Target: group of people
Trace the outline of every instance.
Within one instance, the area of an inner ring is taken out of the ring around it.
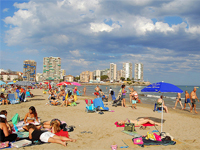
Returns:
[[[1,102],[2,105],[6,104],[7,106],[10,102],[9,99],[8,94],[12,94],[17,93],[17,97],[16,98],[20,100],[22,102],[24,102],[27,95],[27,97],[33,97],[35,96],[31,93],[31,92],[29,87],[25,87],[27,88],[20,86],[16,86],[18,85],[12,86],[12,85],[9,87],[2,87],[1,90],[0,98]]]
[[[139,99],[137,91],[136,92],[132,86],[130,89],[129,87],[130,92],[129,95],[130,99],[130,103],[132,103],[132,109],[135,109],[133,108],[137,109],[136,107],[136,103],[137,103]],[[120,95],[121,99],[122,99],[121,104],[122,107],[127,107],[126,104],[126,98],[125,100],[126,94],[127,92],[125,88],[127,87],[124,85],[122,85],[118,95]],[[97,85],[95,89],[94,89],[97,96],[98,94],[98,96],[103,98],[107,98],[107,97],[99,86]],[[109,95],[109,98],[112,97],[113,90],[110,86],[109,93],[108,91]],[[107,90],[107,87],[106,88]]]
[[[196,109],[196,105],[197,99],[199,103],[199,100],[196,93],[197,90],[195,86],[193,90],[190,94],[189,94],[187,90],[185,92],[185,98],[184,109],[182,104],[181,101],[181,93],[177,93],[176,101],[175,103],[175,107],[172,109],[176,109],[177,104],[179,103],[183,111],[186,107],[186,104],[188,104],[190,108],[190,112],[192,113],[193,108],[196,114],[197,113]],[[191,105],[192,103],[192,107]]]
[[[68,90],[70,91],[66,91],[63,89],[59,92],[54,91],[56,90],[51,89],[50,88],[48,92],[49,96],[48,99],[49,99],[51,104],[54,105],[58,105],[59,101],[58,101],[61,97],[62,101],[61,107],[65,105],[66,107],[70,104],[76,101],[75,98],[76,93],[75,95],[72,95],[72,91]]]
[[[48,129],[46,130],[41,130],[42,125],[34,125],[34,122],[38,122],[39,124],[38,116],[36,110],[34,106],[32,106],[29,108],[29,112],[25,115],[24,122],[24,126],[23,128],[24,130],[29,132],[29,136],[28,138],[33,141],[40,141],[46,143],[48,142],[53,143],[57,143],[66,146],[66,141],[74,142],[77,140],[69,138],[68,132],[62,130],[63,126],[62,122],[58,119],[53,119],[49,121],[43,123],[43,128],[44,128]],[[0,113],[0,142],[10,141],[9,142],[20,140],[17,136],[17,134],[13,133],[12,132],[13,125],[8,123],[7,118],[7,112],[6,110],[2,110]],[[51,130],[49,131],[51,132],[47,131],[47,130]]]

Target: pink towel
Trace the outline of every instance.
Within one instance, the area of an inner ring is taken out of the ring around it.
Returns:
[[[120,126],[121,125],[116,124],[119,122],[115,122],[116,127],[125,127],[125,125],[124,124]],[[154,126],[154,124],[146,123],[146,124],[141,125],[143,126]],[[137,127],[141,127],[139,126],[134,126]]]
[[[125,125],[124,124],[120,126],[121,125],[116,124],[119,122],[115,122],[116,127],[125,127]]]

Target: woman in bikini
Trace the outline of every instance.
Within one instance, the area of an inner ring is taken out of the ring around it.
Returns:
[[[27,123],[30,124],[35,122],[36,120],[39,124],[39,122],[36,110],[34,106],[32,106],[29,108],[29,112],[25,115],[24,122],[24,124],[27,124]],[[22,128],[27,131],[28,130],[27,125],[26,125]],[[42,128],[40,127],[42,126],[37,126],[38,129]]]
[[[123,120],[118,121],[118,125],[120,125],[120,126],[125,124],[126,123],[130,123],[128,122],[133,123],[137,126],[140,126],[147,123],[153,124],[159,126],[161,126],[161,124],[149,119],[150,118],[139,118],[141,119],[133,120],[128,120],[128,119],[123,121]]]
[[[76,140],[75,139],[71,139],[63,136],[58,136],[53,133],[46,131],[42,131],[38,129],[37,128],[35,125],[31,124],[27,126],[29,133],[29,139],[33,140],[31,141],[37,141],[35,140],[41,141],[45,143],[49,142],[50,143],[56,143],[60,144],[64,146],[66,146],[66,142],[68,141],[72,142],[76,142]]]

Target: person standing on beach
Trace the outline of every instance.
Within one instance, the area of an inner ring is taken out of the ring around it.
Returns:
[[[184,109],[186,108],[186,104],[188,104],[191,110],[190,99],[190,95],[186,89],[185,94],[185,102],[183,110]]]
[[[95,89],[95,91],[99,93],[100,89],[98,85],[97,85]]]
[[[121,88],[121,90],[120,90],[122,94],[122,107],[126,107],[126,105],[125,100],[126,102],[125,98],[126,94],[125,85],[122,85]]]
[[[84,95],[85,97],[86,93],[86,89],[88,88],[84,87],[83,89]]]
[[[192,104],[192,106],[190,110],[191,114],[194,107],[195,114],[196,113],[197,115],[196,106],[196,101],[197,99],[199,103],[199,100],[196,94],[196,90],[197,90],[195,86],[192,92],[191,92],[190,97]]]
[[[132,100],[132,93],[134,92],[134,88],[132,87],[129,88],[130,94],[129,92],[130,104]]]
[[[178,103],[182,106],[181,107],[183,111],[183,107],[181,101],[181,93],[177,93],[176,102],[175,103],[175,107],[172,109],[176,109],[177,103],[180,102]]]

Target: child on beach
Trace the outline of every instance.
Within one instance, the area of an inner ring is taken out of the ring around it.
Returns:
[[[187,90],[185,92],[185,102],[183,110],[184,109],[186,108],[186,104],[188,104],[191,110],[190,100],[190,96]]]
[[[49,142],[50,143],[56,143],[60,144],[64,146],[66,146],[66,142],[68,141],[72,142],[76,142],[76,140],[75,139],[71,139],[63,136],[58,136],[53,133],[46,131],[42,131],[36,128],[36,126],[32,124],[31,124],[27,126],[29,133],[29,139],[31,139],[33,141],[37,141],[37,140],[45,143]]]

